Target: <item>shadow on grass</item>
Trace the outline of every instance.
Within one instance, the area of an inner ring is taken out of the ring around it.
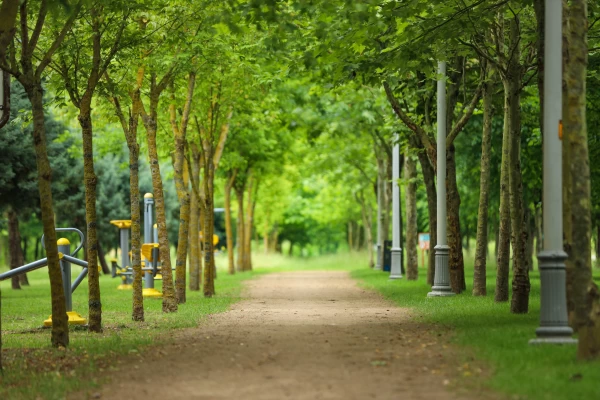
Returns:
[[[585,363],[576,361],[576,348],[572,346],[530,346],[527,341],[535,337],[535,330],[539,325],[539,273],[532,272],[529,314],[510,314],[510,302],[495,303],[493,299],[495,275],[488,274],[487,297],[474,297],[468,292],[453,297],[441,298],[426,298],[430,288],[423,280],[417,281],[396,280],[390,281],[387,274],[367,269],[353,270],[351,275],[366,286],[374,289],[400,306],[412,308],[417,318],[432,325],[442,333],[451,335],[451,340],[462,348],[466,360],[471,357],[485,362],[494,372],[488,383],[490,388],[508,394],[523,396],[527,399],[562,400],[581,398],[600,399],[600,363]],[[467,282],[472,283],[472,271],[467,270]]]

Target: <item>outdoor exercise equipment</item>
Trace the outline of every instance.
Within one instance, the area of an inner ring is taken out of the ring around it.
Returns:
[[[119,290],[127,290],[132,289],[133,277],[131,271],[131,267],[129,245],[129,232],[131,225],[131,220],[113,220],[109,223],[118,227],[120,234],[121,265],[118,265],[116,259],[111,259],[111,274],[113,278],[120,276],[123,282],[116,288]]]
[[[88,273],[88,263],[75,257],[76,254],[82,249],[85,242],[84,234],[79,230],[75,228],[55,228],[56,232],[74,232],[78,234],[80,238],[80,243],[73,252],[71,252],[70,241],[64,237],[57,240],[59,256],[65,299],[69,325],[84,325],[88,321],[78,313],[73,311],[72,300],[72,294],[87,275]],[[48,262],[47,257],[39,260],[0,274],[0,281],[4,280],[45,267]],[[84,268],[72,284],[71,282],[71,263],[78,265]],[[44,326],[48,327],[52,326],[52,315],[44,322]],[[44,248],[44,236],[42,235],[41,241]]]
[[[142,267],[144,285],[143,296],[147,298],[162,298],[162,293],[155,288],[154,281],[162,279],[162,275],[158,274],[160,259],[157,225],[153,223],[154,199],[151,193],[144,194],[144,242],[141,249],[142,263],[146,266]],[[117,264],[117,259],[111,259],[113,278],[120,277],[123,283],[117,288],[123,290],[132,288],[133,278],[133,271],[130,260],[129,241],[131,224],[131,220],[112,220],[111,223],[120,229],[121,265]]]

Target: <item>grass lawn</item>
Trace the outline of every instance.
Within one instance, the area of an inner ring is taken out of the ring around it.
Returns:
[[[414,315],[451,339],[463,352],[465,365],[473,358],[491,368],[491,376],[483,381],[472,377],[468,369],[462,370],[461,384],[482,384],[498,392],[509,394],[511,399],[546,400],[578,399],[600,399],[600,363],[583,363],[575,360],[575,347],[527,345],[539,323],[539,274],[533,272],[529,315],[510,315],[509,303],[497,304],[493,301],[495,265],[488,265],[488,297],[476,298],[470,295],[472,276],[472,260],[467,257],[467,293],[450,298],[426,298],[429,288],[425,282],[425,269],[421,268],[419,281],[389,280],[388,274],[366,268],[366,254],[359,253],[300,259],[276,255],[264,256],[258,253],[254,257],[255,272],[230,276],[221,268],[216,284],[217,296],[206,300],[197,292],[188,292],[188,302],[175,314],[162,314],[160,300],[145,300],[146,323],[131,322],[131,291],[117,291],[118,280],[101,277],[104,334],[89,334],[82,328],[71,328],[71,345],[65,353],[49,348],[50,330],[40,328],[50,312],[50,295],[46,268],[28,275],[32,285],[20,291],[11,290],[9,281],[0,283],[2,291],[2,328],[4,375],[0,375],[0,399],[62,399],[67,391],[89,389],[102,383],[105,371],[119,369],[119,355],[151,351],[169,338],[171,330],[195,326],[209,314],[226,311],[230,305],[240,299],[241,282],[263,273],[296,270],[348,270],[363,285],[377,290],[400,306],[413,308]],[[87,317],[87,286],[84,282],[74,294],[74,310]],[[227,260],[221,256],[216,263],[224,268]],[[74,277],[80,268],[73,268]]]
[[[90,334],[83,328],[71,327],[69,348],[65,353],[50,348],[50,330],[41,328],[44,320],[51,314],[49,282],[46,268],[27,274],[31,285],[19,291],[11,290],[9,281],[0,282],[2,301],[2,331],[4,372],[0,374],[0,400],[23,399],[63,399],[67,391],[93,388],[102,382],[104,371],[118,369],[119,355],[148,351],[152,351],[171,336],[169,332],[178,328],[194,327],[207,315],[226,311],[232,303],[240,299],[241,282],[262,272],[229,275],[221,269],[216,283],[217,296],[210,299],[204,299],[200,292],[187,292],[187,303],[179,306],[179,312],[172,314],[162,314],[161,299],[148,299],[144,301],[145,322],[141,323],[131,321],[131,291],[116,290],[119,280],[101,276],[101,286],[104,332],[100,334]],[[87,279],[74,292],[73,309],[87,318]],[[73,266],[73,280],[81,268]],[[224,268],[227,260],[223,258],[218,261]],[[160,291],[160,280],[156,286]]]
[[[589,363],[576,361],[576,346],[560,346],[554,345],[534,346],[528,345],[528,340],[535,337],[535,329],[539,326],[540,304],[540,279],[537,271],[531,273],[530,309],[527,315],[511,315],[509,302],[498,304],[493,301],[495,278],[495,264],[488,265],[487,282],[488,297],[475,297],[471,295],[473,271],[473,261],[469,257],[466,261],[467,293],[449,298],[426,298],[430,289],[425,280],[426,273],[424,268],[420,268],[418,281],[397,280],[389,281],[387,273],[366,269],[353,269],[352,276],[367,287],[377,290],[400,306],[413,308],[420,318],[445,334],[450,334],[452,341],[465,349],[465,363],[473,356],[492,368],[492,376],[483,384],[496,391],[512,395],[511,399],[545,400],[600,399],[600,362]],[[473,378],[468,378],[469,373],[464,370],[465,382]],[[599,271],[595,268],[595,275],[600,276]]]

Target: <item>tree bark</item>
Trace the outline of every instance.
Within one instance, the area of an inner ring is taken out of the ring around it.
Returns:
[[[592,244],[591,196],[588,140],[586,120],[586,78],[588,57],[587,36],[587,24],[581,22],[587,20],[587,2],[582,0],[573,0],[567,9],[569,17],[564,79],[566,90],[563,113],[564,134],[563,139],[563,146],[568,146],[567,153],[570,157],[569,164],[565,166],[570,177],[569,182],[563,182],[572,200],[569,209],[568,221],[564,225],[569,253],[569,262],[567,266],[567,297],[570,323],[574,330],[580,332],[580,341],[578,355],[581,359],[596,358],[600,356],[600,316],[597,312],[600,308],[597,289],[592,280],[591,248]],[[593,340],[594,333],[598,336]]]
[[[450,284],[453,292],[457,294],[461,293],[466,289],[466,285],[464,271],[464,263],[459,215],[461,202],[456,179],[456,167],[455,148],[452,143],[447,150],[447,172],[446,176],[447,194],[447,238],[450,249],[449,256]]]
[[[530,285],[529,274],[529,263],[527,257],[527,245],[528,227],[524,219],[523,191],[520,156],[521,126],[520,94],[522,86],[521,80],[522,76],[522,67],[520,61],[519,43],[521,39],[519,17],[515,16],[510,23],[510,42],[513,49],[511,58],[508,65],[505,88],[508,92],[510,113],[509,118],[510,147],[509,154],[510,163],[509,178],[510,211],[511,219],[511,243],[513,250],[513,269],[511,313],[528,313]]]
[[[115,108],[115,112],[121,124],[128,147],[130,178],[130,203],[131,225],[131,242],[132,264],[133,279],[132,302],[132,320],[142,322],[144,319],[141,256],[141,227],[140,204],[139,181],[139,145],[137,141],[137,135],[141,105],[140,90],[143,81],[144,73],[144,66],[138,68],[136,76],[136,85],[130,95],[132,106],[128,119],[126,119],[121,107],[118,96],[111,92],[111,100]],[[107,76],[110,86],[113,84]]]
[[[134,112],[129,121],[129,131],[127,135],[127,140],[129,151],[130,189],[131,229],[131,245],[132,259],[133,281],[132,306],[132,321],[144,321],[143,295],[142,282],[141,255],[141,228],[139,178],[139,146],[137,142],[137,130],[139,118],[138,114]]]
[[[173,284],[172,270],[166,220],[166,207],[164,197],[163,187],[157,150],[156,140],[157,126],[157,112],[160,93],[164,88],[158,88],[156,84],[156,78],[153,74],[151,83],[150,96],[150,114],[143,112],[142,119],[144,125],[147,133],[148,155],[151,171],[155,203],[156,221],[158,230],[159,246],[159,250],[161,261],[161,272],[163,279],[162,285],[163,295],[162,309],[164,313],[176,312],[178,307]],[[158,86],[166,86],[165,77]]]
[[[99,240],[97,241],[98,257],[102,271],[104,275],[110,275],[111,273],[110,268],[109,268],[105,258],[105,254]]]
[[[492,133],[492,124],[494,111],[493,106],[494,84],[491,80],[486,83],[484,88],[483,103],[484,112],[483,121],[482,148],[480,174],[480,193],[478,213],[476,247],[474,265],[473,292],[473,296],[487,296],[486,279],[486,270],[488,238],[488,216],[489,194],[490,168],[491,139]]]
[[[67,318],[61,271],[59,263],[52,196],[51,185],[52,172],[48,158],[44,118],[43,89],[40,81],[39,83],[24,86],[32,106],[33,126],[33,140],[35,148],[36,160],[38,175],[38,184],[46,253],[48,260],[48,270],[50,281],[52,305],[52,329],[51,342],[54,347],[66,347],[69,343],[68,318]]]
[[[571,170],[572,161],[571,150],[571,135],[569,133],[572,129],[570,125],[571,121],[568,104],[569,98],[569,90],[567,82],[570,55],[569,54],[570,48],[569,44],[570,38],[569,6],[567,0],[562,0],[563,4],[563,9],[562,22],[563,26],[562,35],[563,41],[562,45],[563,59],[562,104],[563,137],[561,141],[562,147],[562,182],[563,186],[562,190],[563,208],[563,247],[568,256],[565,262],[566,269],[567,301],[567,307],[569,319],[569,323],[577,332],[577,325],[574,321],[574,317],[575,302],[571,297],[574,292],[572,288],[573,284],[573,253],[572,248],[574,235],[572,221],[573,186]]]
[[[504,102],[504,120],[502,148],[500,187],[499,231],[497,245],[497,270],[495,292],[495,302],[502,302],[508,301],[509,293],[510,242],[510,234],[511,230],[510,215],[509,177],[510,161],[510,107],[509,91],[505,87]]]
[[[435,183],[435,172],[426,154],[422,151],[417,153],[423,175],[424,181],[426,187],[430,236],[430,244],[427,271],[427,282],[431,287],[434,283],[435,271],[435,253],[434,249],[437,244],[437,193]]]
[[[207,161],[204,168],[204,176],[206,192],[205,198],[203,202],[203,220],[204,222],[202,227],[203,237],[204,267],[204,273],[203,292],[205,297],[209,298],[215,295],[214,279],[216,274],[214,258],[214,247],[213,243],[214,225],[214,212],[213,197],[214,193],[212,185],[214,174],[213,156],[211,152],[209,155],[205,154]]]
[[[102,332],[102,313],[100,293],[99,276],[97,261],[98,259],[98,253],[96,199],[97,177],[94,170],[93,149],[93,130],[91,116],[91,106],[92,94],[87,91],[85,96],[81,103],[78,118],[82,131],[82,137],[84,165],[85,198],[87,234],[86,238],[87,244],[88,278],[88,286],[89,290],[88,297],[89,321],[88,330],[92,332]]]
[[[244,259],[245,263],[243,267],[244,271],[252,271],[252,260],[251,256],[252,238],[253,214],[254,195],[254,186],[256,179],[252,173],[248,179],[247,190],[247,201],[246,212],[244,220],[244,231],[244,251],[245,255]]]
[[[237,228],[237,251],[238,255],[237,264],[237,269],[239,272],[244,271],[245,259],[245,253],[244,249],[245,241],[245,235],[244,212],[244,197],[245,187],[237,185],[239,186],[234,186],[235,191],[238,205]]]
[[[357,194],[358,200],[361,206],[361,212],[363,220],[363,224],[365,228],[366,244],[369,257],[369,267],[373,269],[375,264],[374,255],[374,251],[373,249],[374,245],[372,229],[372,209],[365,199],[362,191]]]
[[[416,162],[408,153],[405,157],[405,177],[408,181],[406,188],[406,216],[407,224],[405,245],[407,258],[407,280],[414,280],[418,279],[418,251],[417,247],[418,239],[417,212],[416,196],[417,186],[416,181],[417,175]]]
[[[10,270],[20,267],[22,264],[22,256],[21,241],[18,218],[16,212],[11,208],[8,212],[8,229],[9,243],[10,265]],[[11,288],[15,290],[21,290],[19,276],[15,276],[11,278]]]
[[[174,168],[174,177],[177,194],[180,205],[180,209],[178,239],[176,262],[176,278],[175,282],[176,298],[178,303],[182,304],[186,302],[186,264],[189,230],[190,208],[190,197],[187,182],[184,182],[184,162],[186,139],[186,134],[194,91],[196,74],[190,71],[188,81],[188,89],[182,118],[180,127],[177,123],[175,99],[174,93],[171,94],[172,101],[169,107],[170,115],[170,121],[174,135],[175,149],[174,160],[173,164]]]
[[[190,257],[190,276],[189,289],[193,291],[200,291],[201,262],[201,254],[199,233],[200,231],[200,207],[197,190],[192,190],[191,194],[190,207],[189,235]],[[199,180],[200,170],[200,156],[196,146],[192,143],[191,147],[192,149],[190,171],[190,178],[193,187],[199,188],[200,178]]]
[[[237,174],[237,170],[233,170],[235,171],[228,177],[225,185],[224,196],[225,219],[226,237],[227,244],[228,262],[228,270],[229,274],[235,274],[234,249],[233,234],[232,230],[231,213],[231,191]],[[265,233],[265,238],[268,238],[268,233],[269,232]],[[267,248],[264,250],[267,251]]]

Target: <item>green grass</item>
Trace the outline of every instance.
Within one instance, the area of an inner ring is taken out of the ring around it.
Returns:
[[[495,265],[488,265],[487,287],[488,297],[473,297],[470,293],[472,281],[472,260],[467,260],[467,293],[448,298],[427,298],[426,294],[431,290],[425,281],[425,269],[420,269],[419,281],[389,281],[387,273],[365,269],[353,269],[352,276],[368,287],[377,290],[400,306],[412,308],[419,319],[430,324],[442,334],[450,334],[451,340],[462,348],[465,362],[473,358],[484,362],[491,370],[491,377],[483,384],[496,391],[507,394],[512,398],[536,400],[600,399],[600,362],[589,363],[576,361],[576,347],[551,345],[537,346],[528,345],[528,340],[534,338],[536,329],[539,325],[540,304],[539,300],[540,290],[539,272],[535,271],[531,275],[530,313],[523,315],[510,314],[509,303],[494,303],[493,298],[495,278]]]
[[[46,269],[29,274],[31,286],[19,291],[10,290],[10,282],[1,282],[5,372],[0,378],[0,399],[62,399],[67,391],[92,390],[103,382],[107,371],[119,369],[120,356],[152,351],[170,338],[170,331],[180,328],[193,327],[209,314],[226,311],[230,305],[240,299],[241,281],[264,273],[297,270],[349,270],[354,278],[403,307],[410,307],[417,318],[430,325],[457,345],[463,358],[459,362],[469,362],[473,357],[491,370],[490,378],[463,378],[461,384],[481,384],[516,399],[538,400],[595,399],[600,398],[600,363],[583,363],[575,360],[575,347],[545,346],[536,347],[527,345],[539,323],[539,276],[537,272],[532,273],[532,289],[529,315],[510,315],[509,304],[495,304],[492,295],[484,298],[471,297],[470,292],[451,298],[426,298],[429,288],[424,281],[426,271],[421,267],[419,281],[390,281],[387,274],[366,268],[366,255],[361,253],[305,258],[290,258],[278,255],[264,256],[258,253],[254,255],[255,272],[229,276],[221,268],[217,282],[217,297],[205,300],[200,293],[188,292],[188,302],[175,314],[162,314],[160,300],[145,301],[146,323],[131,322],[131,292],[115,290],[119,282],[108,277],[101,277],[104,333],[100,335],[77,329],[71,330],[71,346],[66,353],[49,348],[50,332],[39,328],[50,313],[49,287]],[[87,286],[84,282],[74,295],[74,310],[86,316]],[[488,293],[494,294],[494,265],[488,265]],[[467,260],[467,285],[472,286],[472,261]],[[222,256],[217,259],[217,265],[225,266],[227,261]]]
[[[2,296],[2,331],[4,371],[0,376],[0,399],[63,399],[68,391],[91,390],[103,382],[107,370],[118,369],[119,356],[154,350],[172,336],[169,332],[175,329],[194,327],[209,314],[226,311],[229,306],[240,299],[242,281],[257,276],[267,270],[230,276],[221,269],[216,283],[217,295],[210,299],[204,299],[200,292],[187,292],[187,304],[179,305],[179,312],[172,314],[162,314],[160,299],[148,299],[144,301],[145,322],[141,323],[131,321],[131,291],[123,291],[115,289],[120,282],[107,276],[101,276],[101,285],[104,333],[100,334],[90,334],[83,328],[71,328],[69,349],[64,353],[50,348],[50,330],[41,328],[44,320],[51,314],[49,284],[46,268],[28,274],[31,285],[19,291],[10,289],[10,281],[1,282]],[[73,295],[73,310],[87,317],[87,281],[84,281]],[[227,260],[220,258],[219,265],[225,266]],[[73,268],[73,279],[80,269]],[[160,290],[160,281],[156,288]]]

